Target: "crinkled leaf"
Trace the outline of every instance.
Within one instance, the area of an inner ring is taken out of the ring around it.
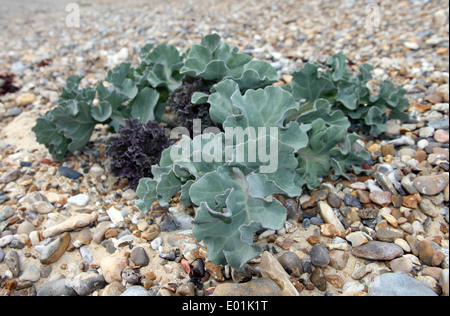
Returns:
[[[249,192],[249,185],[248,178],[243,175],[236,169],[220,168],[214,172],[208,174],[192,185],[190,190],[192,201],[200,207],[195,218],[193,232],[196,239],[204,241],[208,248],[207,258],[217,264],[229,264],[239,271],[247,261],[257,256],[261,251],[259,247],[253,243],[253,235],[262,228],[275,229],[280,229],[283,225],[286,218],[286,209],[276,199],[268,200],[253,197]],[[226,191],[230,192],[226,199],[226,209],[231,211],[230,216],[225,216],[218,210],[214,208],[217,202],[216,197]],[[260,196],[271,191],[266,189],[265,192],[255,192]],[[209,188],[206,193],[211,194],[205,194],[205,187]]]

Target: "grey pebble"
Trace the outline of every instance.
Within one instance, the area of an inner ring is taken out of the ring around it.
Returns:
[[[119,296],[151,296],[151,293],[142,286],[133,286],[129,288],[124,292]]]
[[[11,271],[13,273],[14,277],[18,277],[20,273],[20,258],[18,253],[14,250],[10,250],[6,255],[4,259],[4,261]]]
[[[86,273],[81,273],[71,280],[67,280],[67,286],[72,288],[79,296],[86,296],[92,294],[95,290],[102,289],[106,284],[104,277],[100,274],[92,272]]]
[[[78,296],[77,292],[71,287],[67,284],[69,280],[64,278],[64,279],[55,280],[45,284],[37,291],[37,296]]]
[[[70,168],[62,166],[59,166],[58,169],[61,175],[67,178],[75,180],[78,179],[83,176],[82,174]]]
[[[141,267],[146,266],[150,263],[150,259],[147,254],[144,248],[140,247],[136,247],[131,251],[130,258],[132,262],[136,265]]]
[[[435,292],[419,281],[407,275],[400,273],[387,273],[379,276],[373,280],[373,282],[369,285],[368,292],[369,296],[438,296]]]
[[[310,255],[311,253],[311,261],[313,265],[321,267],[326,267],[330,262],[330,257],[327,248],[321,245],[314,245],[311,250]]]

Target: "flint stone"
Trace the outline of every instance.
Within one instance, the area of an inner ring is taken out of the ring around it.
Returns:
[[[436,175],[420,176],[414,179],[413,182],[414,187],[418,190],[419,193],[426,195],[435,195],[443,191],[449,182],[449,173],[441,173],[443,174]]]
[[[96,290],[103,288],[106,284],[104,277],[100,274],[96,273],[81,273],[73,279],[68,281],[67,284],[70,287],[80,296],[86,296],[93,293]]]
[[[377,241],[370,241],[358,247],[353,248],[351,252],[354,256],[371,260],[391,260],[398,257],[403,256],[404,252],[402,248],[392,243],[383,242]]]
[[[377,276],[369,286],[368,291],[368,296],[438,296],[435,292],[421,282],[407,275],[400,273],[388,273]]]
[[[81,228],[86,226],[98,219],[98,213],[93,213],[91,214],[82,214],[74,216],[68,219],[62,223],[50,227],[44,230],[42,234],[44,238],[47,238],[55,236],[64,232],[71,231],[77,228]]]
[[[42,286],[37,292],[37,296],[78,296],[77,292],[74,289],[67,285],[67,279],[62,279],[58,280],[52,281]]]

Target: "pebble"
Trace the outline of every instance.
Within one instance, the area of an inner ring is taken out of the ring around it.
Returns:
[[[370,200],[374,203],[381,206],[389,206],[392,202],[392,196],[390,192],[371,192],[369,196]]]
[[[75,205],[79,207],[84,207],[88,204],[89,200],[90,199],[88,195],[84,194],[78,194],[78,195],[71,197],[66,201],[70,204],[71,204]]]
[[[14,250],[11,250],[7,252],[4,258],[4,261],[9,268],[12,273],[14,277],[18,277],[20,273],[20,258],[18,253]]]
[[[437,296],[435,292],[419,281],[407,275],[400,273],[386,273],[377,277],[369,284],[368,291],[369,296]]]
[[[51,281],[41,286],[37,292],[36,296],[54,296],[58,297],[61,296],[78,296],[77,292],[71,287],[67,285],[67,284],[69,280],[65,278],[64,278],[56,280],[52,281]]]
[[[70,168],[62,166],[59,166],[58,169],[61,175],[69,179],[76,180],[82,177],[83,175],[80,173]]]
[[[327,290],[327,281],[325,277],[325,275],[322,269],[316,267],[310,277],[310,281],[317,287],[317,289],[323,292]]]
[[[353,207],[355,207],[359,209],[363,209],[363,207],[361,203],[357,197],[349,194],[345,194],[343,198],[343,202],[348,206]]]
[[[260,271],[263,277],[268,278],[274,281],[280,288],[283,296],[299,296],[298,292],[289,279],[289,276],[275,257],[269,252],[265,251],[261,256]]]
[[[23,93],[25,94],[21,94],[16,100],[16,104],[23,107],[33,103],[36,99],[36,97],[34,94],[30,93]]]
[[[303,273],[303,268],[301,259],[300,259],[296,253],[289,251],[288,251],[278,258],[278,260],[282,266],[290,272],[289,274],[295,277],[300,277]]]
[[[0,183],[4,183],[7,184],[16,180],[22,175],[22,172],[20,170],[16,169],[10,169],[0,177]]]
[[[392,260],[390,263],[390,267],[393,272],[407,273],[405,274],[407,274],[411,272],[413,268],[413,264],[411,260],[407,257],[403,257]]]
[[[338,270],[343,270],[346,268],[348,261],[350,257],[349,253],[345,251],[334,249],[329,251],[330,262],[329,263],[330,266]]]
[[[133,263],[138,266],[141,267],[147,266],[150,262],[150,260],[144,248],[140,247],[136,247],[131,251],[130,258]]]
[[[398,257],[403,255],[404,253],[403,249],[396,245],[392,243],[377,241],[369,241],[369,242],[360,246],[356,247],[351,250],[352,255],[357,257],[362,258],[373,260],[391,260]]]
[[[327,248],[321,245],[314,245],[312,248],[310,253],[311,257],[311,261],[313,265],[320,267],[327,267],[330,262],[330,257]]]
[[[94,261],[94,257],[90,250],[89,250],[88,246],[84,245],[79,248],[80,254],[83,260],[86,264],[90,264]]]
[[[124,291],[120,296],[129,297],[142,297],[151,296],[151,292],[150,292],[142,286],[138,285],[134,286],[133,286]]]
[[[70,234],[65,233],[59,236],[52,238],[48,238],[41,243],[35,246],[35,250],[39,252],[40,258],[41,263],[46,264],[50,264],[56,262],[64,253],[68,247],[70,243],[71,239]]]
[[[71,231],[75,229],[84,227],[90,224],[98,219],[98,213],[94,213],[90,214],[81,214],[71,217],[65,221],[59,224],[50,227],[44,230],[42,234],[44,238],[52,237],[60,234],[64,232]]]
[[[438,129],[434,134],[434,139],[439,143],[449,143],[449,132],[441,129]]]
[[[321,200],[318,204],[321,216],[325,222],[326,223],[334,225],[337,229],[344,231],[345,231],[345,229],[333,210],[326,202],[322,201]]]
[[[278,284],[269,278],[262,277],[264,278],[255,279],[245,283],[233,284],[235,283],[221,283],[217,285],[214,291],[213,296],[282,296],[283,294]]]
[[[3,248],[10,244],[15,238],[13,235],[8,235],[6,236],[5,236],[1,238],[0,239],[0,248]]]
[[[111,220],[116,226],[121,228],[124,226],[124,222],[125,220],[121,212],[114,207],[112,207],[107,210],[107,213]]]
[[[413,184],[419,193],[432,196],[437,194],[443,191],[449,182],[449,173],[443,173],[436,175],[418,176],[413,180]]]
[[[0,221],[2,221],[6,220],[16,214],[15,210],[10,206],[5,206],[0,212]]]
[[[354,232],[347,235],[346,238],[347,241],[351,242],[352,246],[353,247],[357,247],[369,241],[365,234],[361,232]]]
[[[100,263],[100,267],[105,280],[107,283],[120,282],[122,281],[121,273],[128,265],[128,258],[124,257],[109,256],[102,259]]]
[[[106,284],[105,280],[102,275],[94,272],[86,273],[84,272],[79,274],[74,278],[67,281],[67,286],[71,287],[79,296],[87,296],[91,294],[95,291],[103,288]]]
[[[34,265],[30,264],[32,265],[28,265],[22,273],[19,278],[19,281],[24,281],[37,282],[41,277],[41,273],[39,269]]]

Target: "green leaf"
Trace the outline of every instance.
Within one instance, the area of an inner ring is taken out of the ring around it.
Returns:
[[[268,63],[264,61],[252,61],[250,57],[246,54],[240,54],[235,50],[231,50],[230,46],[220,39],[217,34],[214,34],[203,37],[200,45],[194,45],[188,54],[183,67],[181,68],[180,73],[184,75],[201,78],[207,80],[220,82],[225,79],[231,79],[237,82],[241,91],[245,91],[252,88],[258,88],[267,86],[278,81],[279,77],[275,69]]]
[[[142,89],[130,105],[132,110],[131,111],[132,117],[137,118],[143,123],[150,121],[155,119],[155,108],[158,102],[160,94],[155,90],[147,87],[147,88]]]
[[[124,95],[129,99],[133,99],[138,93],[138,89],[136,85],[132,79],[128,78],[129,74],[133,73],[133,70],[130,63],[121,63],[116,67],[112,70],[109,71],[105,81],[107,81],[114,85],[115,89],[120,93]]]
[[[92,106],[86,102],[77,102],[77,110],[75,113],[72,108],[68,106],[65,107],[61,106],[57,107],[51,112],[52,120],[58,129],[63,132],[65,138],[72,140],[68,146],[68,150],[73,153],[82,149],[88,143],[97,122],[92,118],[91,111]]]
[[[214,92],[210,95],[207,102],[211,105],[210,110],[210,115],[212,120],[218,123],[222,124],[227,117],[235,113],[235,112],[231,98],[234,93],[239,93],[239,87],[237,83],[231,79],[227,79],[222,81],[211,88]]]
[[[262,228],[273,229],[280,229],[283,225],[286,218],[286,209],[275,199],[268,201],[264,199],[254,197],[250,194],[248,178],[244,176],[236,169],[219,168],[216,172],[208,174],[192,185],[190,191],[193,202],[200,205],[195,218],[193,232],[196,239],[200,241],[204,241],[208,248],[207,258],[217,264],[229,264],[237,270],[241,270],[246,262],[260,254],[260,247],[253,243],[253,235]],[[217,202],[216,198],[226,191],[228,192],[225,202],[228,213],[223,214],[220,210],[215,208]],[[265,194],[271,191],[261,188],[266,192],[255,192],[259,195]],[[209,188],[208,192],[204,192],[205,187]]]
[[[322,97],[328,93],[335,90],[334,84],[330,80],[323,76],[319,73],[319,69],[321,65],[317,63],[308,63],[299,71],[294,73],[291,85],[291,89],[295,100],[299,101],[303,99],[307,101],[313,102],[317,99]]]
[[[113,111],[110,103],[105,101],[100,101],[98,106],[93,106],[91,110],[92,117],[97,121],[101,123],[101,122],[105,122],[108,118],[109,119]]]
[[[45,116],[37,119],[36,124],[32,129],[36,136],[37,142],[46,146],[50,153],[52,153],[56,160],[61,161],[66,155],[68,151],[70,140],[64,137],[64,134],[48,119],[49,118]]]

